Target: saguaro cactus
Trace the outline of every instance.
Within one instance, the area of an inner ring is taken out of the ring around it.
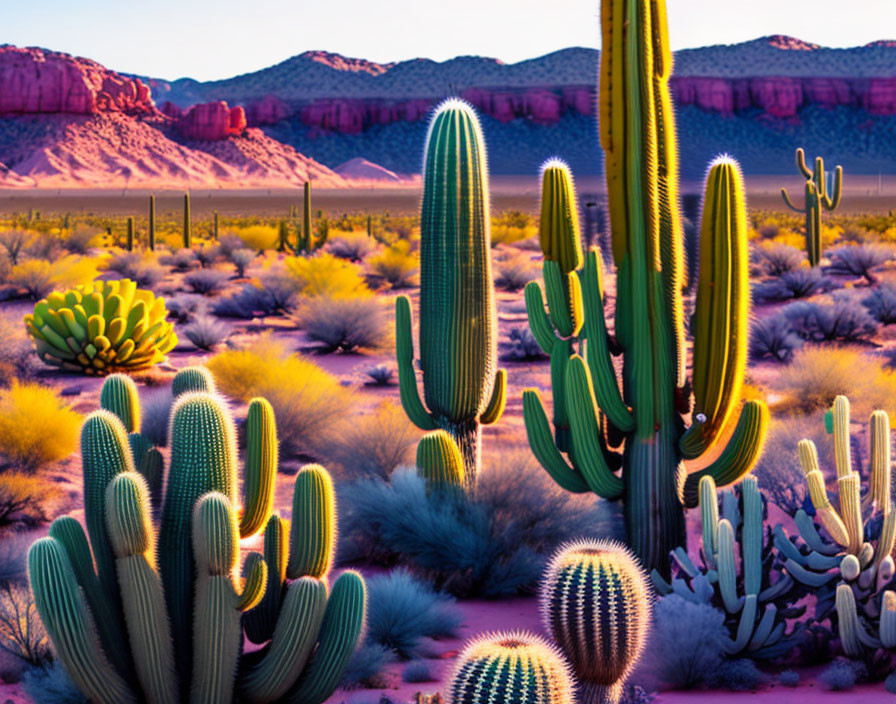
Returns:
[[[481,636],[466,644],[458,658],[458,664],[448,683],[448,694],[451,704],[490,704],[494,702],[528,704],[573,704],[574,700],[572,680],[568,666],[556,648],[542,638],[526,632],[502,632]]]
[[[408,297],[400,296],[396,302],[396,341],[401,401],[410,419],[424,431],[445,430],[455,439],[464,459],[466,485],[475,485],[480,465],[481,424],[495,423],[503,412],[506,389],[506,373],[497,368],[497,315],[491,271],[488,190],[484,139],[474,110],[461,100],[448,100],[439,107],[430,124],[426,142],[421,232],[420,358],[426,407],[419,396],[414,368],[411,307]]]
[[[785,188],[781,189],[782,196],[786,204],[794,211],[805,214],[806,219],[805,230],[806,247],[809,264],[814,267],[820,263],[822,249],[821,238],[821,216],[823,210],[834,211],[839,205],[842,193],[843,169],[838,165],[835,169],[830,193],[823,158],[816,157],[813,170],[808,167],[803,149],[799,147],[796,151],[796,163],[799,171],[806,179],[804,208],[796,207]]]
[[[614,335],[607,333],[598,252],[588,251],[580,277],[584,311],[585,356],[572,355],[563,376],[551,375],[555,402],[564,395],[572,442],[564,457],[562,442],[556,445],[537,389],[524,391],[524,413],[530,445],[539,461],[562,487],[575,492],[592,491],[607,499],[624,501],[628,541],[645,566],[669,577],[669,552],[686,543],[683,508],[697,506],[699,478],[710,475],[719,486],[733,483],[750,470],[761,450],[769,412],[761,401],[746,402],[725,449],[705,469],[685,477],[684,461],[706,456],[729,431],[737,408],[746,358],[749,290],[746,212],[740,170],[727,156],[715,161],[708,172],[700,241],[697,305],[692,327],[694,340],[693,379],[687,382],[682,298],[684,261],[677,178],[677,147],[668,81],[672,59],[668,44],[664,0],[604,0],[602,7],[603,45],[600,86],[600,138],[605,154],[614,261],[617,269]],[[690,389],[695,397],[691,428],[686,431],[685,420],[691,410]],[[621,380],[612,357],[622,354]]]
[[[127,217],[126,247],[127,251],[132,251],[134,246],[134,237],[135,233],[134,222],[134,217]]]
[[[579,692],[581,704],[616,704],[620,699],[624,682],[645,647],[650,617],[650,594],[646,577],[632,554],[622,545],[609,541],[582,541],[563,546],[552,559],[546,571],[540,592],[540,602],[546,628],[570,663],[579,683]]]
[[[297,230],[298,246],[297,251],[310,251],[313,246],[311,203],[311,185],[310,181],[305,181],[303,187],[303,219],[302,226]]]
[[[183,247],[187,249],[192,248],[191,221],[191,204],[190,193],[187,191],[184,195],[183,222]]]
[[[155,248],[155,195],[151,194],[149,198],[148,232],[147,247],[153,252]]]

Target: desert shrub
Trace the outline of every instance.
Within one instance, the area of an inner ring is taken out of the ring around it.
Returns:
[[[15,380],[24,381],[33,378],[42,365],[34,350],[33,345],[26,332],[20,320],[14,320],[5,316],[0,316],[0,339],[2,343],[0,347],[0,387],[9,387]]]
[[[209,245],[202,243],[195,251],[194,257],[199,263],[202,268],[210,268],[221,256],[221,251],[219,246],[213,245]]]
[[[17,265],[33,235],[23,230],[7,230],[0,233],[0,245],[13,266]]]
[[[295,317],[297,323],[312,342],[319,343],[321,352],[329,352],[340,351],[345,352],[374,351],[382,349],[388,345],[391,325],[382,301],[376,298],[333,298],[328,295],[312,298],[302,306]]]
[[[718,689],[733,691],[744,691],[757,690],[765,681],[765,676],[757,667],[754,661],[748,658],[740,658],[731,660],[723,660],[711,679],[712,686]]]
[[[414,450],[420,434],[408,419],[401,406],[390,400],[384,400],[370,413],[358,416],[353,415],[346,419],[321,452],[328,465],[339,478],[352,479],[376,477],[386,479],[396,467],[414,463]]]
[[[789,323],[793,332],[803,339],[816,342],[829,341],[840,341],[849,342],[856,341],[874,334],[879,326],[865,308],[845,300],[836,300],[831,304],[825,304],[805,302],[791,303],[780,312]]]
[[[146,388],[140,395],[141,411],[141,425],[140,432],[155,446],[163,447],[167,445],[167,435],[170,412],[174,401],[172,392],[170,387]]]
[[[43,298],[53,291],[91,282],[97,277],[98,273],[95,259],[70,255],[51,262],[41,259],[28,259],[14,266],[8,278],[8,283],[25,290],[28,296],[35,300]]]
[[[415,660],[407,665],[402,673],[402,681],[409,683],[424,683],[438,681],[434,673],[431,665],[425,660]]]
[[[517,291],[525,287],[527,283],[538,278],[539,274],[539,267],[533,263],[531,256],[526,253],[515,253],[498,260],[495,265],[496,270],[495,285],[510,291]]]
[[[22,526],[30,529],[49,520],[47,506],[60,494],[57,489],[40,478],[18,472],[5,472],[0,475],[0,529]]]
[[[659,689],[693,689],[709,684],[722,663],[728,633],[724,624],[725,616],[721,611],[708,604],[693,602],[674,594],[659,599],[655,602],[650,639],[638,670],[655,679]]]
[[[363,560],[369,564],[403,564],[453,595],[494,597],[530,591],[539,579],[547,558],[559,544],[574,537],[615,537],[619,525],[612,504],[569,494],[557,488],[526,452],[503,457],[483,473],[475,496],[463,496],[457,493],[428,494],[425,483],[412,468],[401,468],[392,473],[389,483],[380,479],[365,479],[340,485],[340,556],[343,561]]]
[[[229,260],[234,252],[240,249],[245,249],[246,245],[239,236],[231,232],[221,234],[217,242],[217,246],[222,257]]]
[[[324,249],[331,254],[339,258],[357,262],[361,261],[376,248],[376,242],[363,231],[354,231],[343,233],[335,237],[330,236]]]
[[[547,358],[547,356],[541,348],[528,326],[525,325],[512,328],[509,335],[509,342],[505,356],[509,359],[516,361],[527,361]]]
[[[377,364],[365,369],[364,372],[371,380],[371,384],[378,386],[386,386],[390,384],[395,374],[395,368],[388,364]]]
[[[275,248],[279,245],[279,230],[277,227],[264,225],[252,225],[254,226],[244,227],[234,231],[242,242],[244,247],[257,251],[262,251]]]
[[[847,691],[853,688],[858,681],[867,675],[867,669],[863,663],[842,659],[838,659],[821,672],[819,679],[826,688],[832,691]]]
[[[788,319],[780,313],[765,319],[755,319],[751,326],[749,349],[751,357],[755,359],[762,359],[768,357],[780,362],[786,362],[790,360],[795,350],[802,346],[804,340],[795,333]]]
[[[5,467],[28,472],[67,456],[77,449],[81,420],[81,416],[62,400],[55,390],[32,383],[21,384],[16,382],[7,389],[0,391],[0,456]]]
[[[853,411],[856,417],[867,417],[873,410],[882,409],[892,413],[896,412],[896,375],[884,369],[882,361],[864,354],[859,350],[847,347],[829,347],[806,347],[797,352],[789,365],[781,370],[775,386],[790,398],[796,410],[805,413],[829,409],[837,395],[845,395],[853,401]]]
[[[779,684],[784,687],[793,688],[798,686],[800,681],[800,676],[796,671],[790,670],[785,670],[779,674]]]
[[[406,660],[421,656],[427,639],[456,636],[462,621],[462,615],[451,597],[437,592],[404,569],[397,569],[388,574],[370,577],[367,581],[367,588],[369,607],[367,625],[367,641],[379,644],[393,651],[401,658]]]
[[[179,323],[186,323],[190,321],[198,314],[204,313],[207,306],[207,300],[202,295],[193,293],[182,293],[166,300],[169,315]]]
[[[754,297],[761,302],[779,301],[809,297],[815,294],[829,290],[832,284],[825,279],[821,271],[814,269],[798,269],[784,273],[776,279],[753,285],[753,291]]]
[[[224,284],[228,277],[226,273],[222,271],[213,269],[199,269],[185,275],[184,282],[194,293],[209,296],[217,292]]]
[[[33,596],[27,585],[8,583],[0,584],[0,649],[31,666],[39,666],[50,661],[52,656],[48,637],[39,618]]]
[[[873,290],[869,295],[862,300],[862,304],[879,323],[886,325],[896,323],[896,286],[886,283]]]
[[[369,259],[368,263],[372,272],[383,279],[396,289],[407,288],[417,285],[420,262],[418,252],[412,249],[411,243],[406,240],[399,240],[379,254]]]
[[[493,216],[491,220],[491,241],[493,246],[500,244],[513,244],[536,236],[538,231],[537,225],[533,216],[519,211],[511,210],[497,216]]]
[[[235,249],[229,256],[228,259],[234,266],[236,270],[237,276],[241,278],[245,276],[246,270],[255,258],[256,254],[253,250],[246,248]]]
[[[375,642],[367,642],[360,644],[349,660],[341,683],[344,688],[349,689],[361,687],[375,687],[384,683],[378,681],[378,677],[386,667],[397,659],[394,651]]]
[[[178,271],[188,271],[196,261],[194,249],[183,248],[171,253],[160,257],[159,262],[165,266],[169,266]]]
[[[94,228],[83,226],[77,226],[62,240],[62,246],[70,253],[83,255],[88,253],[92,248],[98,246],[101,239],[101,232]]]
[[[754,251],[761,271],[767,275],[778,276],[799,269],[806,256],[798,249],[789,245],[775,242],[768,242],[755,247]]]
[[[894,258],[894,250],[890,247],[875,245],[856,245],[843,247],[831,253],[831,264],[827,271],[834,274],[859,276],[863,277],[870,283],[877,282],[873,271]]]
[[[199,315],[191,322],[180,330],[197,349],[208,351],[225,340],[230,334],[229,327],[212,316],[206,315]]]
[[[14,530],[4,532],[0,545],[0,584],[26,583],[28,579],[27,570],[27,553],[34,537],[27,532]],[[53,489],[54,495],[61,493]]]
[[[25,693],[34,704],[88,704],[86,699],[72,682],[61,663],[57,659],[43,667],[37,667],[26,669],[22,679],[22,686]]]
[[[334,298],[347,297],[361,297],[370,294],[359,265],[338,258],[328,253],[321,253],[311,257],[290,257],[285,260],[285,268],[297,291],[307,297],[329,296]]]
[[[335,423],[340,420],[350,404],[350,395],[340,384],[338,379],[303,357],[289,354],[283,345],[261,336],[250,348],[223,351],[208,361],[207,366],[212,372],[220,390],[227,395],[246,401],[256,396],[264,397],[272,404],[277,421],[278,434],[283,453],[312,452],[328,441]]]
[[[298,304],[300,292],[291,278],[280,269],[274,269],[264,273],[260,278],[259,285],[263,292],[263,298],[268,310],[273,314],[287,314],[294,310]]]
[[[104,270],[116,273],[122,278],[126,278],[136,281],[139,287],[144,288],[155,286],[163,277],[165,272],[155,261],[151,256],[144,256],[137,252],[122,251],[113,255],[105,261]]]
[[[54,261],[60,257],[64,251],[61,241],[55,234],[44,231],[39,231],[33,233],[25,249],[27,256],[32,259],[42,259],[50,261]]]

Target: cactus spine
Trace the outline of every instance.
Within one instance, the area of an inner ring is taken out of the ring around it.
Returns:
[[[646,578],[633,555],[623,546],[610,541],[582,541],[563,546],[552,559],[546,571],[540,592],[540,602],[546,629],[570,663],[579,683],[580,700],[585,704],[616,704],[620,699],[625,680],[638,660],[645,645],[650,618],[650,593]]]
[[[710,474],[719,485],[731,484],[748,472],[760,452],[769,414],[763,402],[746,402],[727,447],[706,469],[685,478],[684,459],[705,455],[730,426],[729,417],[740,401],[737,396],[748,339],[744,332],[749,297],[742,181],[735,163],[725,158],[713,164],[708,177],[700,260],[707,262],[696,310],[723,318],[695,326],[694,384],[697,428],[685,436],[684,418],[691,410],[686,370],[682,291],[684,270],[681,220],[678,208],[677,149],[668,81],[671,69],[664,0],[603,0],[601,15],[603,33],[600,87],[600,140],[605,153],[613,254],[617,270],[614,336],[607,333],[598,252],[590,250],[580,273],[584,314],[585,357],[574,355],[567,361],[565,374],[552,374],[555,402],[564,395],[572,438],[568,453],[555,443],[538,390],[524,391],[524,413],[530,446],[542,465],[562,487],[575,492],[592,491],[607,499],[623,499],[629,543],[645,566],[670,576],[669,552],[686,543],[684,508],[696,506],[699,478]],[[621,380],[611,356],[622,354]]]
[[[805,234],[807,255],[810,267],[819,266],[822,251],[821,234],[821,218],[823,210],[834,211],[839,205],[842,193],[843,169],[838,165],[834,172],[831,193],[828,192],[828,182],[822,157],[815,158],[814,169],[810,169],[806,163],[804,150],[800,147],[796,151],[796,164],[799,172],[806,179],[804,208],[796,208],[785,187],[780,190],[786,205],[795,211],[805,215]]]
[[[191,200],[189,192],[184,193],[183,220],[183,230],[182,234],[183,238],[183,247],[189,250],[192,246],[191,221]]]
[[[155,208],[156,204],[155,195],[151,194],[149,198],[148,234],[147,244],[150,251],[154,251],[155,247]]]
[[[401,295],[396,302],[396,342],[401,400],[409,419],[425,431],[444,429],[455,439],[464,459],[466,485],[475,487],[480,465],[481,425],[495,423],[503,412],[506,389],[506,373],[497,369],[497,314],[491,273],[488,190],[484,141],[478,119],[470,106],[459,100],[448,100],[439,107],[430,124],[425,147],[424,184],[421,227],[420,363],[426,407],[420,399],[414,370],[411,309],[409,298]]]
[[[134,243],[134,217],[127,217],[126,243],[126,247],[127,251],[133,251]]]
[[[571,704],[575,701],[572,680],[568,666],[556,648],[540,637],[526,632],[502,632],[483,635],[466,644],[458,659],[458,664],[448,683],[448,696],[451,704],[490,704],[497,701],[519,704]]]

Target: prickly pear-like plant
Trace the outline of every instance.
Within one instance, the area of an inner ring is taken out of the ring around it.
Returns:
[[[821,238],[821,217],[823,210],[834,211],[839,205],[842,193],[843,169],[838,165],[835,170],[830,192],[823,159],[819,157],[815,158],[814,169],[810,169],[806,163],[804,150],[800,147],[796,151],[796,163],[799,171],[806,179],[804,208],[796,207],[785,188],[780,189],[782,196],[788,207],[797,212],[805,214],[806,219],[805,230],[806,249],[810,266],[815,267],[820,263],[822,249]]]
[[[444,488],[453,487],[462,488],[464,484],[464,472],[463,459],[456,444],[447,432],[439,430],[425,434],[418,443],[416,455],[416,465],[418,474],[425,480],[430,488]]]
[[[797,644],[797,632],[787,626],[805,612],[805,606],[793,606],[804,594],[789,575],[782,573],[770,530],[764,526],[766,507],[755,478],[748,475],[735,490],[728,490],[722,493],[722,516],[720,520],[716,486],[711,476],[701,478],[699,487],[702,524],[702,566],[698,567],[682,547],[672,554],[674,577],[670,585],[655,569],[650,576],[661,595],[674,593],[696,603],[709,603],[726,613],[726,624],[731,634],[726,646],[726,655],[762,659],[785,657]]]
[[[568,666],[557,649],[542,638],[526,632],[503,632],[483,635],[466,644],[458,659],[458,664],[449,681],[447,692],[451,704],[485,704],[495,702],[512,702],[516,704],[572,704],[574,700],[572,681]]]
[[[131,372],[148,368],[163,360],[166,354],[176,346],[177,338],[172,324],[168,322],[164,299],[155,297],[151,291],[138,289],[136,282],[126,279],[81,285],[64,292],[54,292],[36,304],[33,313],[25,316],[25,325],[39,356],[46,364],[70,371],[80,371],[93,375],[105,375],[118,371]]]
[[[893,547],[896,542],[896,519],[891,490],[891,457],[889,416],[883,411],[876,411],[871,415],[869,488],[864,497],[861,493],[861,476],[854,470],[850,437],[850,407],[846,397],[838,396],[829,415],[830,430],[833,434],[837,480],[838,508],[830,501],[814,443],[804,439],[799,444],[800,464],[805,475],[815,515],[811,518],[805,510],[798,511],[794,519],[800,537],[792,540],[779,525],[775,531],[776,546],[786,558],[785,568],[794,579],[814,590],[817,598],[816,618],[820,620],[828,616],[836,621],[843,650],[851,657],[859,657],[869,649],[896,647],[896,594],[888,589],[894,577]]]
[[[609,541],[587,540],[563,546],[548,565],[540,590],[540,603],[546,629],[570,663],[579,683],[580,701],[584,704],[616,704],[620,699],[625,681],[645,647],[650,617],[650,592],[646,577],[634,556],[622,545]]]
[[[421,234],[420,357],[426,406],[419,396],[415,372],[410,299],[401,295],[396,302],[396,343],[401,401],[411,421],[425,431],[444,430],[454,438],[464,459],[466,485],[475,487],[480,465],[481,425],[495,423],[503,412],[506,389],[506,373],[497,369],[497,314],[491,272],[488,191],[484,138],[474,110],[461,100],[447,100],[436,110],[426,139]]]

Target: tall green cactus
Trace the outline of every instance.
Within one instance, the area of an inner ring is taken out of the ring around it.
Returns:
[[[550,561],[540,591],[540,601],[546,628],[570,663],[579,683],[579,693],[581,704],[618,704],[625,680],[637,662],[646,644],[650,617],[650,594],[646,577],[632,554],[623,546],[614,542],[590,540],[564,545]]]
[[[135,234],[134,219],[133,217],[127,217],[126,243],[126,247],[127,251],[133,251],[134,245],[134,238]]]
[[[186,192],[184,195],[183,218],[183,228],[182,232],[183,242],[183,247],[189,250],[192,246],[191,217],[191,202],[190,193]]]
[[[218,241],[219,237],[219,215],[218,211],[214,211],[213,216],[213,229],[212,233],[214,241]]]
[[[556,648],[542,638],[526,632],[501,632],[481,636],[466,644],[458,658],[458,663],[449,681],[447,689],[451,704],[489,704],[496,702],[527,704],[571,704],[574,700],[574,688],[568,666]]]
[[[362,578],[352,571],[339,576],[328,598],[326,580],[335,542],[335,502],[329,477],[321,467],[305,468],[299,475],[293,510],[293,552],[299,557],[292,572],[286,568],[292,555],[282,550],[272,558],[272,570],[258,552],[249,554],[239,579],[239,539],[267,524],[265,552],[270,552],[268,534],[279,526],[281,542],[286,529],[276,516],[269,521],[276,464],[276,434],[271,406],[258,398],[250,404],[244,506],[239,512],[236,503],[236,466],[233,424],[218,397],[193,391],[177,398],[170,425],[172,455],[160,526],[153,527],[150,492],[143,478],[135,472],[125,427],[116,415],[103,409],[88,418],[83,433],[84,496],[90,544],[76,520],[66,517],[53,522],[49,537],[36,542],[29,554],[29,572],[37,607],[65,667],[80,690],[93,701],[124,703],[226,702],[320,704],[334,691],[363,629],[367,601]],[[271,624],[265,649],[243,656],[243,620],[249,620],[269,584],[282,596],[268,612]],[[115,381],[105,395],[112,397]]]
[[[155,217],[156,213],[155,210],[156,202],[155,195],[151,194],[149,198],[148,232],[147,244],[150,251],[155,251]]]
[[[297,229],[297,252],[310,252],[313,247],[311,204],[311,184],[309,180],[303,183],[303,219],[301,227]]]
[[[603,35],[600,87],[600,136],[605,155],[616,279],[615,331],[608,334],[598,252],[592,248],[579,272],[584,312],[585,356],[572,355],[563,374],[551,374],[555,405],[564,398],[572,442],[564,457],[562,442],[556,444],[538,390],[525,390],[523,401],[528,438],[536,458],[562,487],[574,492],[592,491],[609,500],[623,499],[629,544],[648,569],[656,568],[666,578],[670,573],[669,552],[686,543],[684,508],[696,506],[700,477],[710,475],[720,485],[731,484],[747,473],[760,454],[768,417],[766,405],[755,400],[745,403],[725,449],[705,469],[687,476],[683,461],[708,456],[732,427],[746,360],[749,291],[746,218],[742,177],[734,160],[720,157],[709,170],[700,241],[700,280],[692,329],[694,340],[693,379],[688,383],[682,290],[684,262],[681,221],[678,205],[677,154],[673,113],[668,85],[672,59],[668,45],[665,0],[603,0],[601,16]],[[691,411],[690,389],[694,391],[692,426],[686,432],[685,419]],[[612,357],[622,355],[621,379]]]
[[[129,375],[115,373],[106,378],[101,389],[100,400],[101,407],[117,416],[122,422],[127,432],[132,433],[139,431],[141,422],[139,397],[136,385]]]
[[[414,364],[410,299],[401,295],[396,302],[396,343],[401,401],[411,421],[425,431],[444,429],[455,439],[464,459],[466,484],[474,487],[480,467],[481,425],[495,423],[503,412],[506,390],[506,372],[497,369],[497,315],[491,271],[489,202],[484,139],[474,110],[461,100],[447,100],[437,110],[429,126],[425,149],[424,186],[421,222],[420,361],[426,407],[419,397]]]
[[[821,234],[821,218],[823,210],[834,211],[839,205],[842,193],[843,169],[838,165],[835,170],[830,194],[823,160],[820,156],[815,159],[814,169],[810,169],[806,163],[804,150],[799,147],[796,151],[796,164],[801,175],[806,179],[804,208],[796,208],[785,187],[780,190],[786,205],[796,212],[805,214],[805,235],[807,255],[810,267],[819,266],[822,251]]]

